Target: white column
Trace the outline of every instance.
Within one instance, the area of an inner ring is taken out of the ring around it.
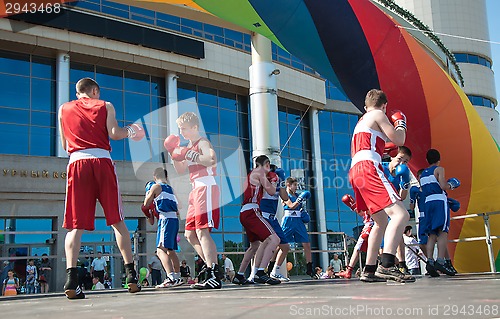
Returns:
[[[165,132],[161,132],[162,136],[175,135],[179,135],[178,127],[176,121],[179,115],[178,108],[177,81],[178,77],[175,72],[167,71],[165,80],[166,88],[166,108],[165,110],[166,114],[160,114],[160,121],[165,121],[159,125],[166,126]],[[171,161],[169,156],[165,155],[165,161]],[[164,149],[163,144],[160,145],[160,149]],[[162,144],[164,142],[160,139]]]
[[[281,166],[281,162],[279,154],[280,147],[278,113],[277,88],[276,76],[280,73],[272,62],[271,41],[263,36],[255,33],[252,37],[252,64],[249,69],[250,75],[250,100],[251,114],[252,146],[253,144],[252,155],[253,158],[260,155],[267,155],[270,159],[272,163]]]
[[[322,161],[320,142],[320,138],[318,109],[312,107],[309,113],[309,117],[311,125],[311,134],[313,166],[314,178],[316,182],[316,188],[315,193],[318,195],[315,197],[316,211],[316,217],[318,225],[318,232],[327,232],[324,192],[322,170],[322,166],[321,159]],[[320,234],[318,240],[319,250],[328,250],[328,242],[326,234]],[[323,269],[327,269],[329,262],[328,252],[322,252],[320,255],[320,264]]]
[[[57,56],[56,65],[56,99],[57,111],[59,108],[63,103],[70,101],[70,90],[69,86],[70,76],[70,57],[68,53],[64,52],[58,52]],[[59,128],[58,111],[56,114],[56,156],[61,157],[66,157],[68,156],[66,152],[62,147],[60,140],[61,131],[60,133]]]

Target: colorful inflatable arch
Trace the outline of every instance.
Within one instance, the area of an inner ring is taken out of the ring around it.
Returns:
[[[447,176],[460,178],[462,186],[449,194],[461,202],[461,208],[457,215],[491,212],[500,209],[500,153],[497,145],[463,91],[406,30],[401,28],[397,21],[369,0],[272,0],[154,0],[148,2],[157,2],[186,5],[209,13],[267,37],[287,50],[337,85],[359,109],[363,110],[365,93],[372,88],[380,88],[387,93],[389,99],[388,110],[401,109],[408,117],[408,136],[406,144],[412,149],[414,155],[410,165],[414,173],[419,169],[426,167],[425,153],[430,148],[437,148],[442,154],[441,164],[445,167]],[[488,253],[484,241],[449,245],[457,269],[462,272],[489,271]],[[450,238],[484,236],[484,224],[482,218],[452,221]],[[500,215],[490,218],[492,235],[500,234]],[[494,252],[498,254],[500,241],[494,241]]]

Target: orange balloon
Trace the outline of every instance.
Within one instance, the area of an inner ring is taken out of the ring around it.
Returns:
[[[287,271],[288,271],[292,270],[293,266],[294,265],[290,262],[287,262]]]

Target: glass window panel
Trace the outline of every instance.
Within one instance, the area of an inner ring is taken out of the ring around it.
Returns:
[[[333,149],[333,144],[332,135],[334,135],[330,132],[320,132],[320,146],[322,153],[324,153],[333,154],[334,150]]]
[[[460,53],[456,53],[454,54],[457,62],[462,63],[466,63],[467,61],[467,54]]]
[[[0,154],[19,154],[28,155],[28,126],[23,126],[7,124],[0,124],[0,134],[4,140],[0,145]]]
[[[479,64],[480,64],[485,66],[486,64],[486,59],[482,57],[479,57]]]
[[[0,83],[2,84],[0,88],[0,92],[2,97],[0,100],[0,106],[8,106],[17,108],[28,109],[30,108],[30,77],[24,77],[4,74],[0,74]]]
[[[232,152],[240,146],[240,139],[234,136],[224,135],[220,135],[220,146],[221,146],[225,148],[230,148]]]
[[[31,82],[32,89],[31,100],[31,110],[50,111],[55,112],[55,81],[46,80],[32,79]]]
[[[208,24],[204,24],[203,27],[205,32],[210,33],[216,35],[223,36],[223,28],[216,26]]]
[[[29,124],[29,111],[27,110],[23,110],[8,108],[0,108],[0,114],[1,116],[0,121],[3,122],[7,123],[24,124]]]
[[[220,91],[219,92],[219,99],[218,103],[220,108],[232,110],[236,111],[237,110],[237,106],[236,95],[231,93]]]
[[[219,123],[218,112],[217,108],[213,107],[200,105],[199,107],[198,107],[201,118],[200,129],[202,131],[214,133],[218,133],[219,131]]]
[[[178,99],[179,101],[189,99],[191,98],[196,99],[196,87],[195,85],[179,82],[178,83]]]
[[[41,57],[33,57],[32,60],[32,76],[34,77],[55,80],[55,61],[52,59],[45,58]]]
[[[116,116],[117,120],[123,120],[124,118],[124,102],[123,91],[113,90],[111,89],[101,88],[100,93],[100,98],[104,100],[108,101],[112,103],[114,107],[116,112]]]
[[[243,33],[236,31],[228,29],[224,29],[224,33],[226,38],[229,39],[242,43],[243,41]]]
[[[180,26],[181,25],[170,22],[168,22],[161,20],[157,20],[157,26],[168,29],[173,30],[180,32],[181,30]]]
[[[356,219],[357,214],[349,210],[342,210],[339,214],[341,224],[342,223],[348,223],[346,222],[353,223],[357,223],[357,217]],[[347,206],[344,205],[346,208],[347,209]]]
[[[55,113],[45,112],[37,112],[33,111],[32,113],[31,111],[31,125],[43,126],[50,127],[55,127]]]
[[[327,227],[327,231],[335,232],[339,232],[340,230],[340,225],[338,221],[327,221],[326,223]],[[327,220],[328,218],[328,214],[331,212],[327,212]]]
[[[349,117],[350,130],[349,132],[351,135],[351,140],[352,138],[352,133],[354,132],[355,126],[356,126],[359,119],[359,116],[350,114]]]
[[[163,13],[157,12],[156,14],[157,18],[162,20],[172,22],[178,24],[180,24],[180,17]]]
[[[334,112],[332,114],[333,126],[334,132],[338,132],[347,133],[349,132],[349,118],[347,114]]]
[[[224,251],[229,252],[233,252],[237,251],[241,252],[245,251],[243,236],[243,234],[224,234]],[[234,263],[239,257],[241,260],[243,255],[228,255],[228,256],[233,262]]]
[[[338,133],[333,135],[334,144],[334,148],[335,154],[350,154],[350,144],[351,140],[349,135],[347,134],[340,134]]]
[[[140,15],[132,14],[131,13],[131,18],[132,20],[142,22],[148,24],[154,24],[154,19],[145,17]]]
[[[223,237],[222,233],[218,233],[222,230],[218,230],[214,228],[213,227],[212,233],[211,235],[216,245],[217,251],[223,251],[224,248],[223,243]]]
[[[345,233],[349,236],[354,237],[354,235],[358,233],[358,224],[354,222],[350,223],[345,223],[341,222],[340,225],[340,231],[344,232]]]
[[[282,108],[283,107],[279,107],[280,110],[278,112],[278,117],[279,121],[283,122],[287,122],[288,121],[287,118],[287,113],[285,111],[281,110]]]
[[[320,111],[318,115],[319,125],[320,130],[323,131],[332,132],[333,130],[333,128],[331,118],[331,112],[324,111]]]
[[[239,217],[241,206],[238,206],[226,205],[222,207],[223,213],[224,218],[231,217]]]
[[[134,122],[142,118],[151,111],[150,106],[150,95],[137,94],[133,93],[125,92],[125,121],[130,121]]]
[[[302,159],[303,157],[303,153],[302,149],[289,148],[290,154],[290,158],[297,160],[298,159]],[[299,168],[301,167],[297,167],[295,168]]]
[[[115,2],[106,0],[102,0],[102,4],[103,6],[107,6],[119,9],[128,11],[130,6],[122,4]],[[98,2],[99,2],[99,0],[95,0]]]
[[[30,76],[30,64],[29,55],[25,54],[17,53],[13,53],[4,51],[0,51],[0,72],[21,75]]]
[[[224,232],[241,232],[242,230],[242,226],[238,217],[230,217],[228,218],[224,217],[223,222],[223,228]]]
[[[164,78],[161,78],[152,76],[151,79],[151,94],[157,96],[166,97],[166,95],[165,90],[166,90],[165,86],[165,82]]]
[[[285,123],[280,121],[279,124],[280,143],[281,146],[285,145],[288,139],[288,125]]]
[[[203,28],[202,23],[194,20],[183,18],[181,18],[181,24],[184,26],[190,27],[190,28],[198,30],[202,30]]]
[[[153,95],[151,98],[151,111],[159,110],[160,109],[165,107],[166,105],[166,98],[162,97],[158,97]]]
[[[220,125],[220,133],[223,134],[235,136],[238,136],[237,121],[237,114],[236,112],[228,111],[221,109],[220,110],[220,121],[223,125]]]
[[[123,90],[123,70],[118,70],[97,66],[96,69],[96,80],[99,84],[101,88],[110,88],[114,89]]]
[[[219,147],[220,145],[219,139],[219,135],[218,134],[214,134],[206,133],[206,138],[209,140],[213,147]]]
[[[36,156],[54,156],[53,148],[54,142],[52,137],[55,132],[55,129],[32,126],[30,130],[30,147],[29,154]]]
[[[335,188],[324,188],[324,194],[325,208],[326,210],[337,211],[338,209],[337,197],[337,193]]]
[[[288,130],[289,133],[290,131],[291,136],[289,137],[290,139],[289,143],[291,147],[298,148],[303,148],[303,144],[301,126],[297,127],[294,125],[289,125]]]
[[[468,57],[469,63],[479,64],[479,56],[475,55],[472,55],[470,53]]]
[[[150,94],[150,76],[148,75],[129,72],[125,71],[125,76],[124,81],[125,91],[127,91],[145,94]]]
[[[92,65],[83,64],[71,62],[70,65],[70,81],[71,83],[75,84],[81,79],[87,77],[94,79],[95,77],[94,66]],[[70,92],[74,95],[75,89],[74,85],[71,88]]]
[[[198,101],[197,99],[198,104],[200,104],[212,106],[217,106],[217,90],[203,87],[198,87]]]
[[[142,8],[133,6],[130,6],[130,12],[153,18],[155,17],[155,13],[154,11]]]

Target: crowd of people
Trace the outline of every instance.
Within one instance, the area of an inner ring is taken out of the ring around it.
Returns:
[[[21,294],[27,294],[48,293],[49,291],[52,275],[52,267],[47,254],[44,253],[40,259],[31,259],[27,260],[25,269],[20,274],[16,274],[16,270],[14,267],[14,262],[5,261],[1,272],[0,281],[0,290],[2,294],[7,296]]]

